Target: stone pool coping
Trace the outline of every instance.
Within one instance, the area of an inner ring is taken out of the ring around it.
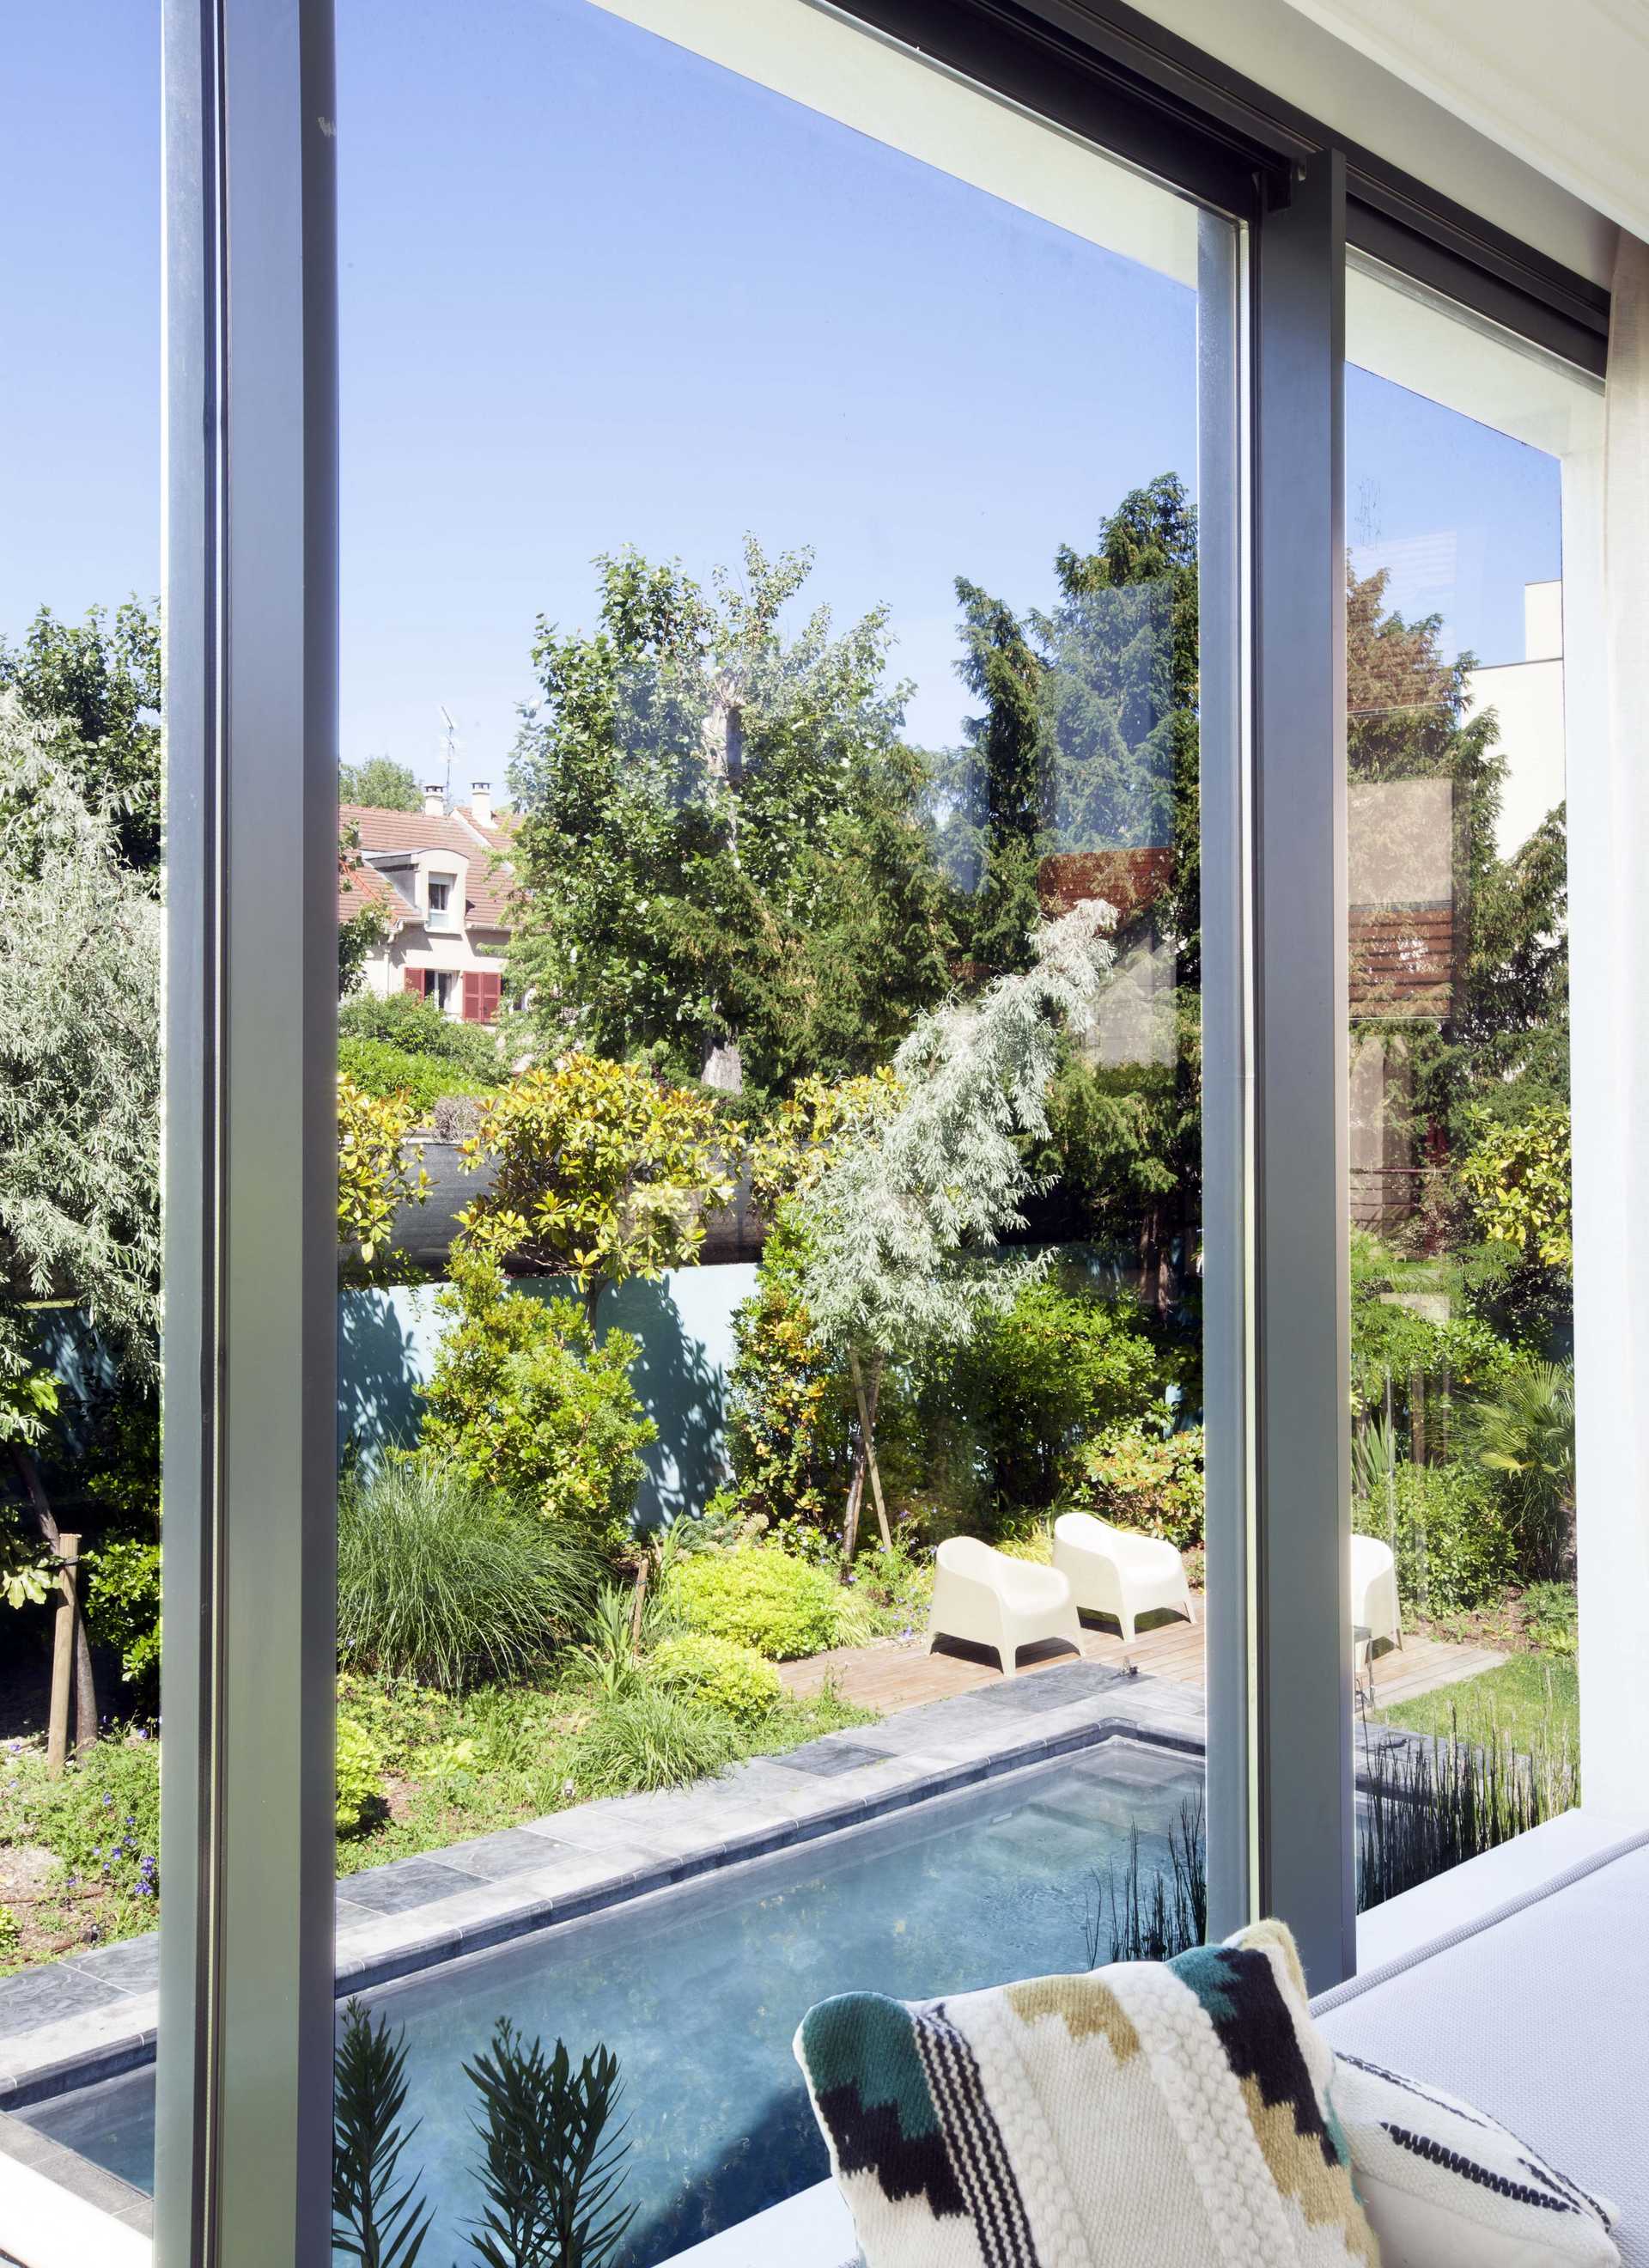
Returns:
[[[923,1705],[866,1726],[833,1733],[784,1755],[756,1757],[688,1789],[602,1800],[338,1881],[335,1988],[340,1998],[747,1859],[755,1859],[1105,1740],[1137,1734],[1200,1754],[1204,1746],[1202,1697],[1193,1689],[1081,1660]],[[154,1933],[86,1952],[0,1982],[0,2112],[20,2110],[152,2062],[158,2013],[158,1941]]]

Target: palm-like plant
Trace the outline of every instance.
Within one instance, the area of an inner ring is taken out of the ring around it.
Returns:
[[[626,2174],[624,2127],[609,2130],[621,2090],[617,2059],[602,2045],[585,2057],[576,2072],[562,2041],[548,2055],[538,2038],[527,2043],[506,2018],[498,2021],[490,2051],[463,2068],[482,2098],[476,2129],[483,2147],[480,2173],[487,2211],[471,2232],[472,2251],[484,2268],[607,2268],[636,2210],[617,2201]]]
[[[1572,1546],[1575,1494],[1575,1423],[1573,1366],[1541,1362],[1514,1372],[1494,1395],[1475,1404],[1467,1424],[1471,1451],[1484,1467],[1501,1476],[1514,1513],[1529,1573],[1549,1579],[1563,1574]]]
[[[404,2033],[392,2040],[386,2020],[374,2023],[359,2001],[350,2001],[335,2059],[333,2170],[334,2250],[370,2268],[415,2268],[433,2217],[423,2201],[416,2171],[397,2186],[398,2163],[418,2127],[400,2124],[406,2097]]]

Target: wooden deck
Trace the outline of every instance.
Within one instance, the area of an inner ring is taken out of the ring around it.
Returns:
[[[994,1654],[948,1640],[931,1653],[924,1638],[887,1641],[859,1648],[842,1648],[778,1667],[786,1689],[801,1696],[815,1692],[830,1678],[843,1699],[882,1715],[997,1683],[1003,1675]],[[1483,1647],[1454,1644],[1415,1633],[1400,1650],[1383,1650],[1373,1663],[1373,1706],[1382,1707],[1478,1675],[1500,1664],[1506,1657]],[[1102,1627],[1085,1627],[1081,1648],[1084,1658],[1123,1667],[1131,1663],[1140,1673],[1199,1686],[1205,1681],[1201,1600],[1195,1626],[1176,1617],[1142,1632],[1130,1644]],[[1056,1644],[1020,1655],[1020,1676],[1074,1659],[1068,1647]]]

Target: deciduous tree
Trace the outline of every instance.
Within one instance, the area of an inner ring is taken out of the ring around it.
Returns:
[[[636,1276],[652,1281],[695,1261],[704,1239],[704,1215],[731,1203],[736,1186],[727,1164],[732,1142],[720,1129],[713,1100],[703,1091],[672,1086],[643,1068],[574,1050],[554,1064],[525,1071],[482,1106],[479,1131],[462,1149],[472,1167],[486,1158],[495,1164],[493,1184],[460,1215],[464,1243],[475,1251],[548,1274],[566,1274],[578,1285],[593,1329],[602,1290]]]
[[[741,582],[718,572],[708,593],[676,564],[656,565],[629,551],[602,559],[600,627],[568,635],[541,621],[534,654],[542,696],[524,719],[511,773],[520,816],[512,851],[526,903],[511,948],[510,973],[547,1045],[564,1046],[570,1029],[582,1046],[620,1058],[644,1050],[681,1074],[776,1092],[808,1072],[836,1078],[872,1068],[949,983],[948,897],[922,815],[926,764],[901,738],[905,688],[891,681],[887,615],[877,609],[841,636],[821,608],[791,636],[780,624],[812,568],[806,552],[770,559],[749,540]]]
[[[876,1402],[887,1359],[966,1343],[982,1315],[1004,1313],[1040,1263],[997,1255],[1003,1234],[1023,1225],[1023,1202],[1032,1185],[1024,1142],[1048,1134],[1046,1100],[1063,1023],[1091,1009],[1111,960],[1098,908],[1084,905],[1037,932],[1030,969],[996,980],[975,1001],[954,1001],[924,1017],[901,1047],[894,1062],[899,1101],[870,1116],[793,1202],[802,1254],[797,1287],[816,1339],[848,1364],[853,1381],[860,1432],[843,1542],[850,1557],[858,1503],[867,1471],[885,1540],[890,1540],[875,1449]]]

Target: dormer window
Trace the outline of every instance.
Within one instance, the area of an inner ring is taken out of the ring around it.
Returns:
[[[454,894],[455,878],[451,875],[431,874],[428,880],[427,925],[432,930],[450,930],[458,927],[457,909]]]

